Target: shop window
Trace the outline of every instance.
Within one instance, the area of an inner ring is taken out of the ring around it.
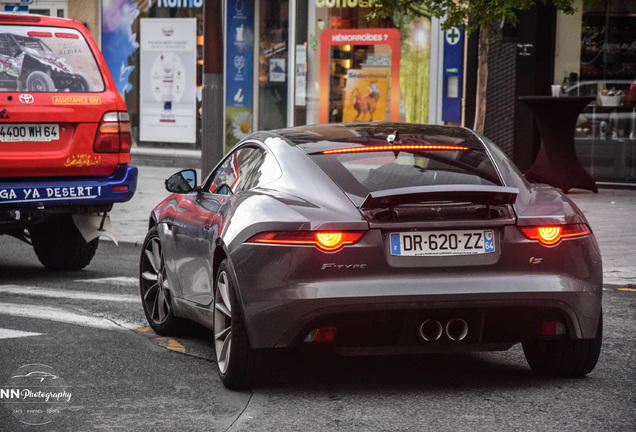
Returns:
[[[582,20],[580,70],[579,77],[572,73],[565,91],[567,96],[587,96],[596,98],[579,117],[575,137],[577,154],[583,165],[598,181],[627,182],[636,182],[636,2],[627,0],[597,0],[583,6]]]
[[[286,126],[287,120],[288,65],[288,56],[289,0],[260,0],[260,25],[259,52],[258,125],[259,129],[274,129]]]

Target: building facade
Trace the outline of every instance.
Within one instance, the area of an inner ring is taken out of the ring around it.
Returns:
[[[398,121],[473,125],[476,51],[475,37],[465,38],[460,29],[443,32],[436,18],[369,19],[375,0],[219,0],[222,4],[222,41],[205,39],[204,0],[33,0],[29,6],[30,12],[69,17],[85,23],[101,47],[131,115],[136,146],[201,149],[204,44],[223,44],[223,94],[213,101],[223,109],[224,149],[251,131],[305,124],[346,121]],[[531,112],[518,101],[519,96],[551,94],[551,85],[563,86],[563,96],[590,96],[595,99],[580,116],[575,133],[576,152],[583,165],[599,181],[636,184],[636,3],[632,0],[598,0],[579,6],[576,14],[567,16],[541,4],[519,14],[520,22],[515,28],[504,27],[504,39],[491,45],[486,135],[498,143],[523,171],[531,164],[539,144]]]

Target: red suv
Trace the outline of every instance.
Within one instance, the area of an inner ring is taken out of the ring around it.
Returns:
[[[84,26],[71,20],[32,15],[0,14],[0,234],[8,234],[32,244],[38,258],[46,268],[60,270],[78,270],[88,265],[96,251],[100,234],[114,238],[108,215],[113,203],[131,200],[136,188],[137,168],[128,165],[131,160],[130,150],[132,141],[128,113],[97,46]]]

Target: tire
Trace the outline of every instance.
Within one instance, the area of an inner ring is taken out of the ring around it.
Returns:
[[[55,84],[54,83],[50,76],[43,72],[39,71],[32,71],[28,76],[26,82],[26,91],[35,92],[52,92],[56,90]]]
[[[173,303],[169,280],[167,276],[162,246],[156,226],[149,230],[144,241],[139,263],[139,279],[141,300],[144,313],[151,328],[159,335],[170,336],[182,334],[187,326],[187,321],[175,316],[173,307]]]
[[[49,270],[70,270],[75,271],[83,269],[91,262],[97,250],[99,238],[86,242],[74,223],[70,215],[52,215],[44,222],[28,228],[34,250],[40,262]]]
[[[92,86],[86,75],[85,75],[81,73],[76,73],[75,76],[77,80],[77,85],[73,86],[76,88],[71,89],[71,91],[80,92],[91,92],[92,90]]]
[[[601,350],[603,331],[603,317],[601,312],[596,337],[592,339],[571,339],[559,341],[533,342],[526,342],[522,344],[526,359],[532,371],[540,375],[556,377],[579,377],[590,373],[596,366]]]
[[[275,359],[272,350],[257,350],[251,349],[242,312],[237,297],[237,284],[234,278],[234,274],[227,259],[221,263],[214,285],[214,344],[218,373],[223,384],[228,388],[238,390],[247,389],[266,384],[275,377]]]

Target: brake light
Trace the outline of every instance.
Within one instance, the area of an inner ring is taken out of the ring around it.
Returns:
[[[325,251],[335,251],[346,245],[355,244],[364,236],[365,232],[351,232],[319,231],[286,231],[282,232],[264,232],[256,235],[249,239],[248,242],[257,243],[291,245],[313,245]]]
[[[57,32],[56,31],[55,36],[59,38],[74,39],[79,39],[79,37],[77,34],[61,32]]]
[[[97,153],[130,153],[132,142],[131,130],[128,112],[119,111],[117,112],[109,112],[105,113],[99,125],[96,137],[94,143],[94,151]]]
[[[321,152],[324,154],[333,154],[350,153],[369,152],[392,151],[424,150],[446,150],[450,151],[459,150],[467,150],[470,148],[463,146],[439,145],[385,145],[381,146],[365,146],[348,148],[328,150]]]
[[[592,232],[586,224],[571,224],[567,225],[555,225],[545,226],[523,227],[519,227],[519,229],[528,239],[537,240],[543,244],[548,245],[554,245],[564,238],[578,237],[590,234]]]
[[[53,34],[51,32],[35,31],[30,31],[26,34],[30,37],[45,38],[49,38],[53,37]]]

